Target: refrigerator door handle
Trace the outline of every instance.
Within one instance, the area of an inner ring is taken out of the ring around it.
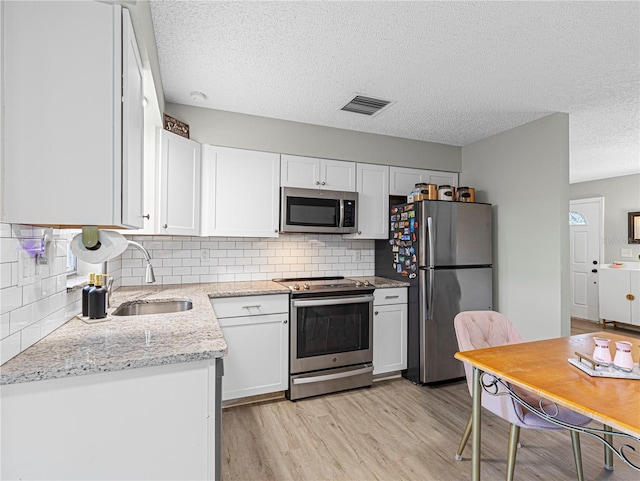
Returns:
[[[434,277],[434,273],[435,275],[434,269],[430,268],[432,269],[428,269],[429,274],[428,287],[427,311],[427,320],[433,320],[433,307]]]
[[[434,266],[435,252],[434,235],[433,228],[434,230],[433,224],[432,217],[427,217],[427,237],[429,253],[428,267],[431,268]]]

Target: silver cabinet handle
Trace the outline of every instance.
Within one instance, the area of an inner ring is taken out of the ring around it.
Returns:
[[[321,182],[321,185],[326,185],[326,182],[322,181],[324,182]]]
[[[149,213],[145,215],[140,216],[143,218],[147,218],[145,219],[150,220],[150,215]]]
[[[377,311],[375,311],[374,314],[377,315],[380,313]]]
[[[163,224],[163,228],[165,229],[169,226],[167,224]]]
[[[316,185],[320,185],[320,181],[316,181],[315,184]]]
[[[283,323],[286,324],[288,323],[288,320],[284,320]]]
[[[262,306],[260,305],[248,305],[246,306],[241,307],[244,309],[256,308],[260,308]]]
[[[399,298],[399,295],[394,295],[390,296],[385,296],[385,299],[395,299]]]

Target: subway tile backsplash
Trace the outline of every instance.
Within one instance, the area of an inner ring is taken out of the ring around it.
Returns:
[[[46,229],[25,225],[0,223],[0,365],[26,349],[59,327],[81,311],[81,290],[67,293],[66,284],[67,277],[66,266],[68,231],[55,229],[49,230],[50,235],[46,250],[49,262],[45,265],[37,265],[33,253],[34,243],[43,237]]]
[[[365,276],[374,274],[374,240],[347,240],[338,235],[306,234],[283,234],[276,238],[182,237],[178,236],[126,236],[140,243],[149,251],[157,284],[177,284],[263,280],[282,277],[321,276]],[[129,248],[119,258],[109,262],[109,270],[116,280],[113,286],[132,286],[144,284],[146,264],[142,255],[138,250]]]

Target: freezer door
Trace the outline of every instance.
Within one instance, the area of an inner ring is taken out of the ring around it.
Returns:
[[[422,201],[422,223],[419,227],[420,237],[420,264],[425,267],[440,266],[459,266],[492,265],[492,224],[491,205],[485,204],[436,201]]]
[[[432,383],[465,376],[462,363],[454,359],[454,355],[458,350],[453,321],[458,312],[473,310],[492,310],[492,268],[470,268],[468,269],[421,269],[419,275],[421,288],[421,314],[420,383]]]

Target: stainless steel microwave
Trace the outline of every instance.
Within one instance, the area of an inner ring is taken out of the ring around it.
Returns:
[[[280,231],[287,233],[336,233],[341,234],[357,232],[357,213],[358,193],[350,192],[323,190],[282,187],[281,192]]]

